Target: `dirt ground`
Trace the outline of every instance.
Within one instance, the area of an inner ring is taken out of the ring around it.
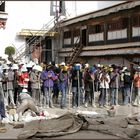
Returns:
[[[81,131],[68,135],[58,137],[54,137],[50,139],[119,139],[120,138],[112,135],[110,135],[101,133],[94,131],[85,131],[81,130]],[[73,112],[73,113],[79,110],[80,111],[95,111],[101,114],[102,115],[107,115],[107,108],[100,108],[96,107],[96,108],[91,107],[85,108],[86,107],[81,107],[77,109],[71,109],[73,108],[67,109],[53,108],[47,109],[48,112],[53,114],[62,115],[62,114],[68,112],[66,111]],[[22,129],[23,128],[17,129],[13,129],[13,126],[9,124],[6,124],[5,127],[8,130],[4,133],[0,133],[0,139],[17,139],[17,137]],[[140,112],[140,107],[126,106],[118,106],[116,112],[116,116],[128,116],[128,115]],[[51,138],[47,138],[49,139]]]

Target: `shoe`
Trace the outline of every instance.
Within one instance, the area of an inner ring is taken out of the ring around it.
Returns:
[[[107,107],[109,106],[105,105],[102,107],[109,108]]]
[[[44,107],[48,109],[50,107],[47,105],[48,106]]]
[[[63,106],[60,107],[61,109],[65,109],[65,107]]]
[[[88,104],[86,102],[85,105],[86,109],[88,106]]]
[[[76,106],[71,107],[74,109],[76,109]]]
[[[92,107],[96,107],[96,106],[93,102]]]
[[[103,108],[103,105],[99,105],[99,108]]]
[[[53,104],[52,106],[51,104],[50,108],[54,108]]]

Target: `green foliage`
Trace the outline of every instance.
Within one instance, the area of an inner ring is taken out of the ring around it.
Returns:
[[[9,56],[11,56],[15,54],[15,48],[11,46],[9,46],[5,48],[5,54]]]

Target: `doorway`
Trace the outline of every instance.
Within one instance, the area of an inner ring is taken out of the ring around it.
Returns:
[[[86,35],[87,29],[83,29],[82,32],[82,42],[81,43],[85,46],[86,46],[86,42],[87,38]]]

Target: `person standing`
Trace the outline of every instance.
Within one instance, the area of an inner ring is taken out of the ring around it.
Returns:
[[[113,70],[110,75],[110,84],[111,98],[111,105],[118,105],[118,92],[120,77],[120,75],[119,75],[117,67],[114,67]]]
[[[0,73],[0,125],[2,122],[3,118],[5,118],[5,109],[4,96],[3,88],[2,83],[2,70]]]
[[[100,88],[99,103],[99,107],[103,107],[104,106],[105,108],[108,103],[108,98],[105,97],[108,97],[108,93],[110,80],[110,77],[107,71],[107,68],[103,68],[103,70],[100,75],[99,78],[100,84]]]
[[[139,68],[138,66],[137,71],[134,75],[134,81],[133,79],[135,91],[134,89],[135,92],[134,93],[134,98],[133,105],[136,106],[140,106],[140,66]]]
[[[9,96],[10,100],[10,104],[8,104],[13,106],[11,107],[15,107],[14,98],[14,85],[13,87],[14,79],[14,73],[12,69],[12,67],[10,67],[8,71],[7,80],[7,87],[8,95],[7,99]]]
[[[79,107],[80,103],[79,102],[81,98],[81,96],[82,94],[80,89],[82,88],[82,75],[83,77],[81,70],[80,72],[81,66],[79,63],[74,65],[72,70],[71,73],[72,87],[72,107],[74,108]],[[78,71],[79,73],[79,78],[78,75]]]
[[[53,80],[54,81],[56,77],[53,71],[52,70],[53,67],[51,65],[47,65],[49,66],[47,67],[45,72],[44,70],[41,74],[41,80],[43,80],[43,85],[45,97],[45,103],[44,103],[47,108],[52,107],[53,107],[53,103],[52,99],[53,93],[52,94],[54,84]]]
[[[131,91],[132,79],[130,71],[127,69],[124,71],[124,79],[123,77],[124,81],[124,105],[130,104],[131,102],[131,96],[130,98],[131,94]]]
[[[40,102],[41,92],[40,88],[41,89],[40,77],[40,73],[37,65],[35,66],[34,66],[30,74],[29,78],[31,83],[31,87],[32,97],[34,100],[36,105],[40,106]]]

